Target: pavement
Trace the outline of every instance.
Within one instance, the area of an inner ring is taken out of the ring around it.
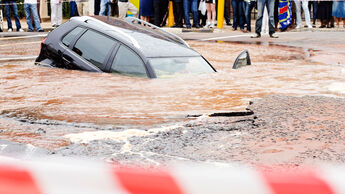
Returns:
[[[232,26],[226,26],[225,21],[222,29],[215,28],[211,29],[207,28],[208,29],[202,28],[198,29],[192,28],[193,29],[177,28],[163,27],[163,29],[176,34],[184,33],[188,33],[192,32],[197,33],[202,33],[209,34],[206,36],[212,36],[211,34],[227,33],[236,34],[251,34],[249,33],[244,33],[239,30],[235,31],[232,30]],[[296,29],[290,29],[286,32],[303,32],[307,31],[318,32],[345,32],[345,28],[342,26],[338,28],[316,28],[310,29],[306,28]],[[43,23],[42,21],[41,26],[44,30],[46,32],[52,31],[54,29],[51,25],[51,24],[50,20],[44,22]],[[21,19],[21,25],[25,32],[28,30],[28,26],[25,19]],[[7,22],[5,19],[3,23],[4,32],[7,32]],[[255,20],[252,20],[251,23],[252,30],[254,31],[255,27]],[[320,26],[320,22],[316,22],[316,26]],[[64,22],[68,21],[68,19],[63,19],[63,23]],[[20,34],[14,34],[12,35],[18,36],[22,35]],[[13,20],[13,24],[15,24]]]

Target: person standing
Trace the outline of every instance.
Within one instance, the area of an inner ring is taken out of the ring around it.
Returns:
[[[246,3],[245,10],[245,15],[247,26],[247,31],[250,32],[251,32],[251,14],[252,10],[256,5],[256,4],[255,0],[245,0],[245,5]]]
[[[230,26],[232,25],[230,20],[231,16],[231,7],[230,9],[231,4],[231,0],[225,0],[224,11],[224,16],[226,23],[226,25]]]
[[[334,19],[336,22],[338,29],[340,26],[339,24],[341,19],[343,22],[343,26],[345,29],[345,1],[334,1],[333,4],[332,11],[332,15],[334,18]]]
[[[77,9],[77,5],[75,0],[70,0],[70,17],[78,16],[79,14]]]
[[[308,28],[312,28],[311,24],[310,23],[310,15],[308,7],[308,0],[298,0],[294,0],[296,7],[296,12],[297,24],[296,28],[298,29],[302,27],[301,10],[301,1],[302,1],[302,5],[303,11],[305,15],[305,18],[306,24]]]
[[[251,38],[260,38],[261,36],[261,31],[262,23],[264,8],[265,7],[267,8],[269,17],[269,34],[271,38],[278,38],[278,37],[275,33],[275,29],[274,24],[275,26],[274,17],[274,0],[257,0],[258,14],[255,26],[255,35],[251,36]]]
[[[150,17],[154,16],[153,4],[153,0],[140,0],[140,15],[141,19],[147,22],[150,22]]]
[[[51,21],[52,27],[57,27],[62,24],[62,0],[51,0]]]
[[[88,0],[78,0],[77,3],[77,9],[80,16],[88,16],[89,14],[89,4]]]
[[[242,31],[244,31],[244,25],[245,21],[244,21],[243,0],[232,0],[233,19],[233,29],[234,31],[237,30],[238,25]]]
[[[128,1],[130,0],[118,0],[119,14],[119,19],[124,19],[126,16],[127,11],[130,11],[133,15],[135,17],[139,16],[138,15],[138,9],[130,2]]]
[[[159,27],[164,26],[164,17],[168,10],[168,6],[169,0],[153,0],[154,16],[154,24]]]
[[[34,30],[33,26],[32,19],[33,18],[36,29],[39,32],[44,32],[44,31],[41,27],[40,23],[40,19],[38,15],[37,6],[37,0],[24,0],[24,6],[25,14],[28,26],[28,32],[33,32]]]
[[[173,6],[174,20],[175,24],[171,27],[178,28],[182,28],[183,26],[183,5],[182,0],[173,0]]]
[[[110,16],[111,10],[111,4],[110,0],[101,0],[100,7],[100,14],[98,15],[105,16]]]
[[[206,0],[207,14],[207,23],[205,27],[212,28],[214,28],[215,24],[216,17],[215,2],[216,4],[215,0]]]
[[[8,25],[8,31],[11,32],[13,31],[11,18],[11,14],[10,10],[11,8],[14,16],[16,27],[18,32],[22,32],[24,31],[21,27],[21,26],[18,14],[18,9],[17,4],[15,0],[3,0],[4,4],[6,18]]]
[[[319,1],[318,4],[317,14],[317,18],[320,19],[321,23],[320,29],[321,28],[326,28],[324,27],[331,28],[331,24],[330,24],[332,17],[332,1]]]
[[[198,28],[200,28],[199,22],[198,11],[198,1],[196,0],[183,0],[184,14],[186,26],[186,28],[191,28],[191,25],[189,15],[190,11],[192,12],[193,18],[193,27]]]

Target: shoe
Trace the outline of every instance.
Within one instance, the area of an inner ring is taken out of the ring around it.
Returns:
[[[16,31],[18,32],[24,32],[24,30],[20,28],[20,29]]]
[[[325,25],[322,25],[318,28],[325,28],[326,26]]]
[[[10,28],[9,27],[8,32],[12,32],[13,30],[14,29]]]
[[[211,27],[211,23],[210,22],[206,22],[208,23],[203,27],[206,28],[210,28]]]
[[[182,28],[184,26],[180,25],[176,25],[176,24],[171,27],[173,28]]]
[[[199,28],[200,28],[202,27],[198,24],[194,25],[194,23],[192,27]]]
[[[279,38],[279,36],[274,33],[269,35],[271,36],[269,37],[274,38]]]
[[[260,38],[262,36],[259,34],[255,33],[255,34],[250,37],[252,38]]]
[[[297,27],[296,25],[296,29],[300,29],[302,27],[298,25]]]
[[[4,32],[3,31],[0,27],[0,32]]]
[[[305,25],[304,28],[307,28],[309,26]]]
[[[247,30],[243,29],[240,29],[241,32],[246,33],[247,33]]]
[[[236,31],[238,29],[236,28],[232,28],[233,31]]]
[[[313,27],[310,25],[309,24],[308,29],[312,29]]]
[[[186,26],[187,29],[191,29],[191,26]]]
[[[227,26],[231,26],[233,25],[229,22],[227,22],[226,24]]]
[[[58,26],[55,24],[53,24],[52,27],[55,28]]]
[[[27,32],[35,32],[32,30],[28,29]]]
[[[39,32],[44,32],[44,28],[43,30],[42,28],[37,31]]]

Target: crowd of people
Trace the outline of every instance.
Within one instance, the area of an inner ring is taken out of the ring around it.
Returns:
[[[316,19],[320,21],[320,28],[325,28],[340,27],[341,20],[343,23],[343,28],[345,28],[345,1],[317,0],[319,1],[307,0],[225,0],[224,13],[224,18],[227,25],[231,26],[234,31],[238,29],[245,33],[252,31],[251,26],[251,19],[256,16],[255,31],[253,38],[257,38],[261,36],[263,26],[267,26],[267,31],[272,38],[276,38],[275,32],[278,30],[279,23],[281,31],[290,28],[311,28],[316,27]],[[140,11],[128,0],[69,0],[71,17],[76,16],[91,15],[116,16],[122,19],[126,17],[127,11],[130,11],[134,17],[140,16],[141,19],[161,27],[166,25],[166,21],[168,14],[168,8],[169,0],[140,0]],[[173,27],[184,28],[211,28],[215,27],[217,14],[217,0],[172,0],[173,4],[173,11],[175,23]],[[38,11],[38,0],[24,0],[24,9],[29,31],[34,31],[43,32]],[[11,12],[14,17],[17,31],[23,32],[18,15],[18,9],[16,0],[2,0],[1,5],[3,5],[8,26],[8,32],[13,31],[11,16]],[[62,22],[62,0],[50,0],[51,16],[51,23],[52,27],[59,26]],[[304,13],[305,26],[302,23],[302,8]],[[230,20],[232,12],[233,24]],[[257,11],[253,15],[254,7]],[[191,17],[193,22],[191,25]]]

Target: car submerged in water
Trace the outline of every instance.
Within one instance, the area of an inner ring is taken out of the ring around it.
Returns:
[[[180,74],[195,73],[205,73],[216,72],[215,68],[200,54],[194,50],[184,41],[179,37],[151,24],[135,18],[129,17],[124,20],[102,16],[96,16],[92,17],[84,16],[82,17],[74,17],[49,33],[47,37],[42,41],[40,53],[36,60],[36,64],[53,67],[94,72],[102,72],[115,73],[138,77],[156,78],[176,76]],[[248,59],[250,55],[241,54],[236,61],[242,58]]]

